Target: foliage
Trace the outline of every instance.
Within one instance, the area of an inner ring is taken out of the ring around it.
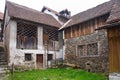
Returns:
[[[63,68],[65,69],[61,68],[56,68],[54,69],[39,70],[34,70],[22,72],[16,72],[18,71],[14,72],[14,80],[106,80],[106,77],[104,75],[95,73],[91,73],[81,70],[74,69],[70,68]],[[9,79],[7,80],[12,80],[9,78],[11,78],[10,74],[8,77]]]

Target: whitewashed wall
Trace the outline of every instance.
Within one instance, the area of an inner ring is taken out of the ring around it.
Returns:
[[[25,67],[26,63],[30,62],[28,63],[33,63],[31,64],[33,67],[33,64],[35,68],[36,66],[36,54],[43,54],[43,67],[44,69],[47,63],[46,60],[47,62],[47,56],[44,54],[46,53],[44,48],[43,45],[43,26],[38,26],[37,33],[38,31],[38,41],[37,39],[38,43],[38,49],[34,50],[36,49],[31,50],[33,49],[18,49],[16,48],[17,40],[17,22],[13,20],[10,20],[8,25],[5,31],[7,32],[5,32],[6,34],[6,38],[5,43],[8,47],[9,51],[8,49],[9,53],[9,62],[10,60],[9,64],[10,66],[13,62],[15,65],[24,65]],[[57,58],[61,58],[62,56],[57,52],[59,51],[53,52],[55,51],[50,51],[47,53],[52,54],[53,54],[53,58],[55,59]],[[32,61],[25,61],[25,53],[32,53]]]

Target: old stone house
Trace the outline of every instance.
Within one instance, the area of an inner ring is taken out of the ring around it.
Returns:
[[[95,7],[79,13],[71,17],[71,18],[58,30],[63,31],[64,36],[63,39],[64,37],[65,54],[64,52],[65,59],[68,63],[77,65],[81,68],[89,71],[96,72],[108,72],[110,68],[109,69],[109,64],[110,64],[114,66],[115,63],[118,68],[118,66],[116,63],[109,62],[108,48],[108,44],[107,31],[103,29],[99,30],[95,30],[99,28],[100,28],[105,25],[107,25],[110,21],[111,17],[115,17],[118,21],[120,20],[116,18],[118,18],[120,17],[119,14],[118,16],[119,12],[120,5],[117,4],[120,3],[119,0],[112,0],[107,2],[106,2]],[[114,55],[114,53],[111,55],[110,56]],[[113,14],[114,11],[114,16]],[[114,24],[114,21],[113,22]],[[115,57],[114,58],[115,60]],[[119,64],[119,61],[118,62]]]
[[[120,22],[119,24],[120,18],[119,11],[120,5],[120,1],[118,0],[112,0],[107,2],[106,2],[95,7],[79,13],[75,15],[70,18],[69,19],[70,15],[68,15],[69,11],[65,10],[60,12],[57,12],[49,8],[45,7],[42,10],[42,12],[37,11],[27,7],[23,6],[7,1],[6,4],[4,16],[4,25],[2,29],[4,33],[4,43],[7,56],[7,61],[10,66],[13,62],[16,65],[22,65],[29,66],[37,68],[46,68],[49,60],[61,58],[66,59],[67,63],[74,64],[78,66],[82,69],[83,69],[94,72],[107,72],[114,73],[114,72],[118,73],[120,70],[119,64],[120,60],[119,55],[119,28]],[[60,14],[64,14],[66,16],[60,15]],[[62,21],[58,18],[61,17]],[[68,18],[64,19],[65,16]],[[58,31],[59,28],[59,33]],[[64,44],[63,42],[64,39]]]
[[[45,13],[40,12],[24,6],[16,4],[12,2],[7,1],[6,3],[4,17],[4,25],[3,29],[4,35],[4,42],[7,55],[7,59],[8,65],[12,65],[10,64],[14,63],[14,65],[19,65],[30,66],[36,68],[46,68],[49,60],[55,59],[62,58],[62,56],[63,55],[59,54],[59,48],[58,43],[59,45],[58,38],[58,29],[60,28],[61,24],[52,16]]]

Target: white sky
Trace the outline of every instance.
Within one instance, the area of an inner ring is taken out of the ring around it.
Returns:
[[[43,6],[46,6],[54,10],[59,12],[60,11],[65,9],[69,9],[67,10],[71,11],[72,16],[73,15],[76,14],[80,12],[96,6],[102,3],[109,1],[110,0],[8,0],[22,5],[38,10],[41,11],[41,8],[42,10]],[[0,0],[0,12],[4,12],[4,10],[5,0]]]

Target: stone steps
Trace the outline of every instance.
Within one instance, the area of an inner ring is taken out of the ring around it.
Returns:
[[[5,53],[0,53],[0,80],[7,80],[7,77],[6,73],[9,72],[7,63]]]
[[[7,75],[5,74],[0,74],[0,80],[7,80]]]
[[[0,80],[7,80],[7,73],[9,72],[8,67],[7,65],[0,65]]]
[[[6,65],[0,65],[0,73],[5,73],[9,71],[8,68],[8,66]]]
[[[7,62],[3,61],[5,62],[0,62],[0,66],[3,65],[7,65]]]
[[[4,68],[0,68],[0,74],[6,73],[6,69]]]

